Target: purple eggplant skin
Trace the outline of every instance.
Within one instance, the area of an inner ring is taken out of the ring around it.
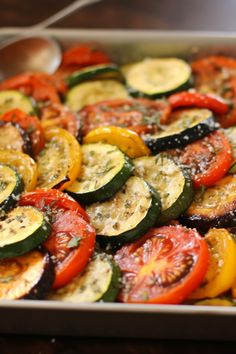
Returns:
[[[192,228],[196,228],[197,230],[206,232],[207,231],[212,227],[217,228],[227,228],[236,227],[236,205],[235,205],[230,212],[227,212],[223,215],[217,215],[213,218],[207,218],[206,216],[200,215],[188,215],[186,214],[180,217],[180,222],[185,226]]]
[[[29,135],[27,131],[20,126],[19,124],[11,122],[7,122],[0,120],[0,130],[1,128],[1,127],[7,124],[11,124],[12,126],[16,127],[20,134],[24,143],[22,147],[23,151],[21,152],[28,154],[28,155],[33,156],[33,154],[32,143]]]
[[[42,254],[43,262],[43,267],[41,275],[36,283],[29,293],[22,297],[22,299],[38,300],[43,299],[45,298],[51,289],[53,283],[55,278],[55,273],[54,264],[50,255],[47,251],[41,249],[39,252]]]

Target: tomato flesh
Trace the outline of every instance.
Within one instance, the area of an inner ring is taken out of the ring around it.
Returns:
[[[180,303],[185,299],[198,287],[207,271],[209,256],[208,248],[206,243],[202,237],[194,230],[188,229],[181,226],[166,226],[156,229],[152,229],[144,236],[136,242],[123,247],[116,253],[115,258],[123,273],[123,286],[119,298],[122,302],[135,303],[145,303],[176,304]]]
[[[168,103],[164,101],[154,101],[143,99],[124,100],[118,99],[120,100],[112,100],[100,102],[99,103],[87,106],[80,111],[80,116],[83,123],[83,135],[86,135],[90,131],[96,128],[104,126],[118,126],[125,127],[139,134],[156,133],[159,129],[158,123],[164,124],[167,121],[170,114],[170,107]]]
[[[0,84],[0,90],[13,89],[20,90],[25,94],[33,97],[37,101],[50,101],[55,103],[59,103],[60,99],[55,85],[53,77],[49,75],[41,73],[32,73],[23,73],[8,79],[4,81]]]
[[[96,233],[93,227],[89,224],[87,215],[79,205],[72,198],[68,197],[61,192],[56,190],[40,190],[23,195],[18,203],[21,205],[31,205],[36,207],[47,213],[51,223],[52,233],[44,244],[44,247],[51,253],[55,266],[55,274],[56,276],[53,284],[53,288],[58,288],[64,286],[70,282],[72,278],[81,272],[87,264],[94,249]]]
[[[201,93],[212,93],[220,96],[230,103],[230,110],[225,114],[221,114],[218,118],[220,122],[223,127],[228,127],[236,124],[236,76],[235,78],[236,70],[236,59],[222,56],[210,56],[205,58],[197,60],[192,63],[192,67],[194,78],[194,84],[197,90]]]
[[[222,178],[226,173],[230,167],[233,161],[232,149],[228,140],[224,134],[220,131],[215,131],[206,137],[193,143],[188,145],[184,148],[171,151],[172,155],[177,157],[178,160],[184,165],[188,167],[195,186],[197,188],[204,186],[210,186]]]

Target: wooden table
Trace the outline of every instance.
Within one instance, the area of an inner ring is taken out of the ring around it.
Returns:
[[[90,8],[82,10],[59,23],[59,27],[90,28],[129,28],[152,29],[222,30],[231,31],[236,30],[236,4],[235,0],[199,0],[195,1],[187,0],[106,0]],[[0,340],[0,354],[88,354],[92,353],[109,354],[152,354],[156,353],[167,354],[174,353],[209,354],[225,353],[232,348],[235,348],[236,344],[221,342],[173,341],[162,340],[119,339],[72,338],[64,337],[20,336],[11,336],[1,335]],[[43,19],[61,8],[71,1],[65,0],[42,0],[38,1],[28,0],[0,0],[0,26],[22,26],[31,25]]]

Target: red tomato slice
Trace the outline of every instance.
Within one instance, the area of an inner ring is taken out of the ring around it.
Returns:
[[[198,93],[189,92],[185,91],[186,92],[182,92],[171,95],[168,99],[169,102],[173,110],[174,109],[180,107],[192,107],[205,108],[210,110],[216,113],[217,114],[224,114],[228,112],[228,105],[224,102],[223,102],[221,98],[211,96]]]
[[[62,128],[66,130],[71,133],[71,134],[77,138],[79,136],[80,126],[80,121],[76,113],[70,111],[70,109],[65,106],[58,104],[52,104],[48,105],[45,105],[45,106],[41,108],[41,119],[43,127],[46,128],[52,126],[57,126]]]
[[[45,142],[43,129],[39,120],[36,116],[33,116],[29,115],[18,109],[14,109],[12,110],[7,112],[0,117],[0,120],[7,122],[12,122],[17,123],[21,127],[29,134],[32,144],[34,156],[36,156],[41,150],[44,146]]]
[[[196,188],[203,186],[207,187],[212,185],[224,176],[230,167],[233,161],[233,157],[231,147],[229,142],[225,135],[220,131],[215,131],[206,137],[188,145],[185,148],[176,150],[171,152],[171,154],[177,157],[181,163],[189,168],[192,179]]]
[[[130,303],[147,303],[170,304],[177,304],[183,302],[201,283],[207,271],[209,258],[209,253],[207,244],[203,238],[198,234],[196,230],[190,229],[180,226],[166,226],[156,229],[152,229],[144,236],[135,243],[123,247],[115,254],[115,260],[123,273],[123,288],[118,298],[123,302]]]
[[[89,131],[102,126],[121,126],[132,130],[139,134],[156,133],[159,129],[159,123],[162,124],[166,123],[170,114],[170,106],[166,101],[160,100],[153,101],[146,99],[120,99],[116,100],[112,100],[100,102],[96,104],[86,106],[80,111],[80,115],[83,125],[83,135],[86,135]]]
[[[14,89],[22,91],[25,95],[31,96],[37,101],[50,101],[55,103],[59,103],[60,99],[52,76],[46,74],[40,73],[24,73],[8,79],[4,81],[0,84],[0,90],[10,89]]]
[[[32,205],[47,213],[50,219],[52,229],[52,233],[44,244],[45,248],[50,252],[54,260],[56,277],[52,287],[54,288],[62,287],[71,281],[71,279],[81,272],[86,265],[94,249],[96,233],[93,227],[88,222],[88,217],[86,213],[77,202],[65,194],[57,190],[37,190],[37,191],[24,194],[21,198],[19,202],[20,205]]]
[[[94,45],[90,44],[78,44],[78,45],[69,49],[65,51],[63,55],[61,68],[64,68],[71,67],[75,70],[79,69],[79,68],[93,65],[109,63],[111,62],[107,54],[100,50],[96,48],[95,47]]]
[[[192,63],[192,67],[194,78],[194,84],[197,90],[202,93],[212,93],[220,96],[229,102],[230,109],[227,113],[220,116],[219,119],[220,122],[223,127],[228,127],[236,124],[236,59],[222,56],[211,56],[201,59],[197,60]]]
[[[52,225],[52,233],[44,244],[45,248],[49,251],[55,261],[55,268],[56,276],[53,284],[53,288],[58,288],[64,286],[84,269],[89,260],[89,259],[93,252],[95,243],[95,238],[96,236],[94,228],[74,211],[59,210],[54,213]]]
[[[68,210],[70,211],[74,211],[88,222],[89,222],[89,217],[85,210],[81,207],[79,203],[72,198],[67,194],[60,191],[56,189],[47,190],[41,189],[37,189],[37,191],[33,191],[22,195],[19,204],[22,205],[31,205],[36,207],[41,210],[46,211],[48,207],[54,207],[58,209]]]

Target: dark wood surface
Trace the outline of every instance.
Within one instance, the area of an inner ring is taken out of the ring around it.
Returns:
[[[123,0],[105,0],[79,12],[58,23],[57,27],[92,28],[129,28],[152,29],[222,30],[231,31],[236,30],[236,0]],[[20,336],[0,335],[0,354],[102,354],[153,354],[157,353],[164,354],[181,354],[185,353],[198,354],[225,353],[230,351],[235,352],[236,344],[228,342],[210,342],[158,340],[122,339],[69,338],[65,337]],[[27,26],[42,20],[70,2],[66,0],[0,0],[0,27],[11,26]]]

